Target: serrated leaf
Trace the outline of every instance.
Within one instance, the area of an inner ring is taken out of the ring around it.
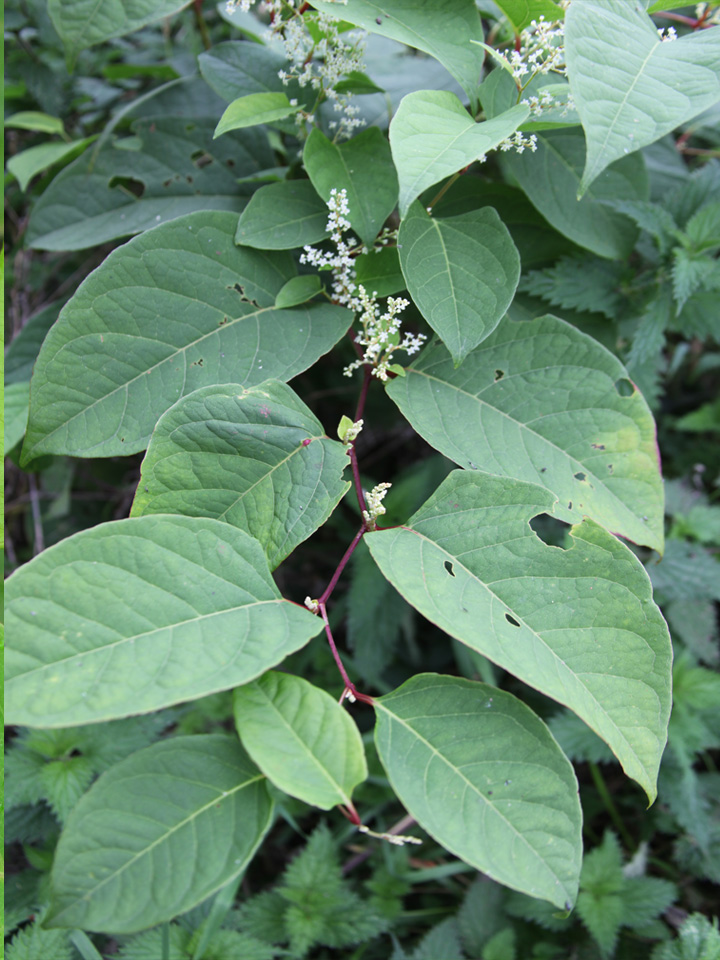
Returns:
[[[549,22],[564,19],[564,10],[551,0],[496,0],[498,6],[507,17],[517,35],[534,21],[543,18]]]
[[[377,717],[375,737],[379,755],[399,799],[419,824],[449,851],[501,883],[569,909],[576,897],[581,857],[581,813],[573,769],[545,727],[531,710],[511,695],[486,684],[431,674],[417,675],[391,693],[374,701]]]
[[[648,180],[641,154],[624,157],[604,173],[579,201],[577,195],[586,152],[583,132],[576,128],[541,131],[537,133],[537,148],[535,152],[525,151],[522,155],[510,152],[500,154],[500,164],[506,175],[516,180],[534,206],[552,226],[572,241],[602,257],[613,259],[626,259],[634,247],[638,232],[631,220],[608,205],[604,201],[648,199]]]
[[[69,756],[44,764],[40,773],[40,778],[42,782],[45,795],[52,809],[61,823],[65,821],[70,812],[89,785],[94,775],[94,771],[90,762],[85,756]]]
[[[706,204],[692,216],[685,226],[685,232],[693,247],[696,252],[712,250],[720,245],[720,202]]]
[[[319,421],[287,385],[272,380],[251,388],[231,384],[202,388],[179,401],[162,416],[154,431],[142,469],[131,516],[178,513],[188,516],[213,517],[241,528],[262,543],[271,570],[326,521],[351,485],[341,479],[349,461],[342,444],[327,438]]]
[[[403,98],[390,125],[390,142],[393,158],[398,175],[400,194],[399,204],[401,217],[405,216],[410,205],[424,190],[481,158],[514,132],[529,115],[529,108],[519,105],[493,119],[480,123],[474,121],[456,95],[447,91],[432,91],[426,90],[409,94]]]
[[[697,544],[669,538],[662,561],[648,564],[648,571],[655,590],[665,602],[679,600],[702,600],[713,599],[720,602],[720,566],[711,551]]]
[[[147,24],[172,15],[187,5],[187,0],[124,0],[98,6],[95,0],[48,0],[48,12],[63,43],[70,66],[74,65],[80,51],[115,37],[119,37],[134,32]]]
[[[301,678],[271,670],[257,680],[236,689],[234,695],[235,722],[243,745],[251,757],[273,784],[288,794],[326,811],[339,804],[350,804],[353,789],[368,776],[362,741],[357,727],[347,711],[328,694]]]
[[[720,31],[700,30],[671,42],[661,42],[654,24],[641,6],[620,0],[584,0],[568,10],[565,22],[565,41],[567,70],[574,102],[587,136],[587,160],[577,196],[582,196],[589,186],[612,162],[657,140],[710,107],[720,99]]]
[[[87,151],[58,174],[33,206],[25,241],[33,249],[65,251],[85,249],[107,241],[133,235],[197,210],[242,211],[252,188],[238,186],[238,179],[251,176],[275,163],[266,135],[257,131],[237,131],[210,146],[215,120],[158,117],[134,121],[131,128],[136,149],[123,149],[124,139],[107,144],[96,154],[96,150]]]
[[[292,278],[285,283],[276,296],[275,305],[277,309],[285,309],[305,303],[323,291],[323,286],[319,276],[315,274],[307,274]]]
[[[719,274],[717,261],[705,256],[699,256],[689,252],[681,247],[676,247],[673,253],[672,277],[673,293],[677,306],[677,312],[681,311],[688,299],[702,287],[717,288]]]
[[[235,238],[237,244],[265,250],[285,250],[318,242],[328,237],[329,233],[327,229],[328,209],[309,180],[293,180],[273,183],[256,191],[242,214],[238,223]]]
[[[320,303],[285,311],[274,308],[275,296],[296,270],[289,254],[240,249],[232,242],[236,219],[231,213],[209,212],[186,216],[148,232],[112,252],[77,290],[43,344],[32,380],[30,423],[24,453],[29,459],[47,451],[93,457],[131,454],[145,448],[159,416],[179,398],[203,386],[225,381],[250,386],[270,378],[289,380],[313,363],[347,331],[349,313],[335,305]]]
[[[79,802],[67,822],[56,851],[51,878],[52,898],[47,924],[115,934],[131,933],[166,921],[205,900],[243,870],[272,822],[272,804],[263,777],[237,742],[223,734],[172,738],[137,752],[105,773]]]
[[[490,206],[446,219],[430,217],[420,203],[414,202],[401,224],[398,237],[401,267],[411,296],[428,323],[442,339],[450,352],[456,365],[460,364],[467,354],[492,332],[505,314],[513,298],[520,276],[520,257],[507,229],[495,210]]]
[[[398,197],[398,180],[387,139],[377,127],[370,127],[348,141],[337,144],[331,141],[317,128],[312,131],[305,144],[303,152],[303,162],[315,190],[326,203],[329,199],[332,191],[346,189],[349,211],[347,218],[363,244],[370,248],[385,221],[395,207]]]
[[[443,64],[468,95],[472,102],[476,102],[477,88],[483,68],[483,56],[479,49],[467,41],[474,40],[482,41],[483,33],[479,15],[474,0],[444,0],[441,8],[432,0],[348,0],[339,13],[336,3],[319,0],[312,6],[334,18],[340,13],[343,19],[374,33],[392,39],[429,54]]]
[[[569,549],[546,546],[528,525],[533,516],[553,512],[553,495],[533,484],[455,471],[405,526],[366,534],[367,545],[384,574],[407,600],[436,625],[540,691],[572,709],[610,746],[628,775],[642,785],[651,800],[655,798],[657,773],[666,738],[670,704],[672,651],[666,625],[652,599],[650,583],[641,564],[626,546],[590,520],[572,527]]]
[[[530,321],[505,321],[455,369],[448,353],[441,344],[429,345],[401,379],[388,384],[387,392],[413,426],[431,445],[463,467],[541,484],[558,497],[555,516],[570,523],[588,516],[607,528],[632,540],[663,550],[663,499],[654,424],[646,403],[637,390],[624,397],[618,392],[628,374],[617,359],[593,339],[555,317],[547,315]]]
[[[290,104],[286,92],[261,92],[251,94],[235,99],[224,112],[215,129],[213,139],[233,130],[272,122],[292,115],[297,112],[298,107]]]
[[[540,271],[532,271],[523,278],[520,289],[526,293],[541,297],[554,306],[559,306],[567,309],[602,313],[611,320],[616,318],[623,301],[619,286],[626,269],[625,265],[586,255],[582,256],[566,256],[559,259],[553,266]]]
[[[618,212],[626,214],[643,230],[649,233],[656,241],[661,254],[666,254],[673,242],[673,237],[677,227],[671,212],[659,204],[646,201],[620,200],[611,204]]]
[[[645,307],[638,321],[638,327],[634,335],[627,359],[627,367],[634,375],[636,370],[649,361],[656,361],[665,343],[665,332],[672,316],[672,305],[668,287],[665,285],[659,289],[657,295]]]
[[[6,648],[7,722],[39,727],[91,723],[150,711],[248,682],[303,646],[322,629],[322,623],[303,608],[282,598],[271,577],[261,545],[242,531],[218,520],[167,516],[149,516],[106,523],[67,538],[20,568],[7,582],[7,623],[12,625],[12,643]]]
[[[55,960],[75,960],[76,956],[69,941],[67,932],[60,930],[47,930],[42,927],[39,918],[17,933],[5,949],[5,960],[47,960],[51,957]]]

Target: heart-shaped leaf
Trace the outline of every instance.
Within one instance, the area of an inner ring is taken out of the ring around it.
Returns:
[[[590,520],[572,528],[568,550],[546,545],[528,524],[533,517],[553,511],[554,497],[537,485],[455,470],[406,525],[365,535],[375,561],[396,589],[428,619],[538,690],[569,707],[606,741],[628,774],[643,787],[651,801],[655,798],[657,773],[666,740],[671,701],[672,650],[667,627],[652,599],[651,583],[642,565],[625,545]]]

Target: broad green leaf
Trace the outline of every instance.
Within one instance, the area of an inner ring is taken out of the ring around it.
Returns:
[[[526,106],[517,106],[495,118],[481,123],[475,122],[455,94],[445,91],[418,91],[404,97],[390,125],[390,144],[400,186],[400,214],[404,218],[412,201],[430,186],[458,172],[474,161],[482,158],[516,130],[530,114]]]
[[[272,823],[273,806],[264,778],[237,741],[223,734],[169,738],[133,754],[103,774],[72,810],[55,853],[51,878],[51,907],[45,924],[52,927],[76,927],[108,934],[129,934],[169,920],[206,899],[243,871]]]
[[[262,92],[247,95],[234,100],[225,111],[219,121],[214,133],[213,140],[223,134],[236,129],[269,123],[292,115],[297,112],[297,106],[292,106],[285,92]]]
[[[50,328],[57,318],[64,301],[58,300],[34,314],[28,319],[22,328],[6,348],[5,359],[5,384],[24,382],[28,382],[31,378],[34,365],[42,343]]]
[[[30,384],[26,382],[9,383],[4,389],[4,451],[9,452],[20,442],[25,434],[28,418],[28,412],[30,396]]]
[[[132,235],[194,211],[215,209],[241,213],[253,188],[240,186],[236,180],[254,175],[274,164],[274,156],[262,131],[237,131],[212,144],[213,120],[170,117],[138,120],[132,126],[133,136],[105,145],[95,157],[95,150],[86,152],[58,174],[36,203],[31,215],[26,238],[27,245],[36,249],[65,251],[83,249],[111,240]]]
[[[320,198],[309,180],[293,180],[273,183],[256,191],[240,217],[235,238],[237,244],[265,250],[284,250],[318,242],[330,235],[327,229],[328,211],[326,203]]]
[[[542,17],[550,22],[564,19],[565,14],[564,10],[551,0],[496,0],[498,6],[507,17],[511,24],[516,34],[528,27],[533,20],[538,20]]]
[[[89,137],[84,139],[67,143],[48,143],[39,145],[20,152],[9,158],[6,165],[7,169],[17,180],[22,191],[26,190],[29,183],[34,176],[57,163],[82,153],[96,137]]]
[[[398,195],[398,182],[387,139],[377,127],[371,127],[351,139],[340,144],[332,143],[318,128],[312,131],[304,147],[303,162],[312,183],[320,197],[327,202],[333,189],[346,190],[349,212],[347,217],[362,243],[371,248],[384,222],[396,206]]]
[[[351,484],[342,481],[343,470],[350,464],[343,445],[327,438],[320,423],[287,384],[269,381],[248,389],[234,384],[204,387],[177,402],[160,418],[150,441],[131,515],[174,513],[215,518],[241,528],[259,541],[265,550],[272,569],[327,520]]]
[[[510,152],[501,154],[500,159],[503,170],[518,183],[533,204],[552,226],[577,244],[609,259],[627,259],[634,246],[639,232],[631,220],[603,202],[621,200],[646,200],[648,195],[648,180],[641,155],[630,156],[618,161],[601,176],[578,202],[577,193],[585,158],[585,141],[582,131],[577,128],[537,132],[537,152],[525,151],[522,155]]]
[[[471,44],[470,40],[483,41],[481,22],[474,0],[446,0],[439,6],[435,0],[349,0],[339,12],[337,3],[319,0],[313,7],[333,17],[341,15],[344,20],[370,31],[423,51],[440,61],[465,91],[472,102],[476,103],[477,89],[483,66],[483,55],[480,48]]]
[[[359,71],[351,71],[346,74],[344,78],[335,84],[333,88],[336,93],[349,93],[359,95],[367,95],[377,93],[385,93],[384,88],[380,87],[369,77],[366,74]]]
[[[324,290],[322,282],[317,274],[306,274],[301,276],[293,277],[285,283],[278,293],[275,300],[275,307],[279,309],[286,309],[307,302]]]
[[[406,289],[406,282],[401,270],[397,246],[392,247],[382,247],[367,254],[361,254],[355,260],[356,282],[363,285],[367,292],[371,294],[376,293],[378,297],[388,297]]]
[[[358,728],[346,710],[332,697],[304,679],[271,670],[254,682],[238,688],[234,693],[234,716],[241,741],[251,757],[276,787],[306,803],[327,810],[338,804],[350,804],[353,789],[368,776],[362,740]]]
[[[80,51],[110,39],[132,33],[147,24],[172,15],[187,5],[187,0],[111,0],[98,4],[96,0],[48,0],[48,12],[63,43],[69,64],[73,66]]]
[[[5,128],[23,129],[52,134],[57,134],[63,136],[65,132],[63,123],[61,119],[42,112],[34,111],[20,111],[4,119],[4,124]]]
[[[582,854],[581,813],[574,770],[542,721],[516,697],[489,685],[453,677],[420,673],[389,694],[375,700],[377,723],[375,737],[380,759],[401,802],[424,829],[445,848],[500,883],[551,902],[562,909],[571,909],[576,899]]]
[[[159,416],[182,396],[202,387],[228,381],[248,386],[270,379],[288,380],[310,366],[344,334],[349,324],[348,311],[327,303],[314,303],[288,311],[275,309],[275,297],[296,269],[288,254],[239,248],[232,242],[236,223],[233,213],[209,212],[189,215],[149,231],[117,249],[81,285],[46,338],[36,364],[32,383],[30,424],[25,455],[30,458],[47,451],[94,457],[129,454],[145,448]]]
[[[491,333],[505,314],[513,298],[520,276],[520,257],[507,229],[495,210],[489,207],[446,219],[430,217],[420,203],[415,202],[402,222],[398,235],[398,246],[403,274],[413,300],[429,324],[443,340],[458,366],[467,354]]]
[[[643,787],[651,801],[655,798],[658,767],[665,743],[671,703],[671,646],[666,624],[654,603],[649,578],[639,561],[623,543],[589,519],[572,528],[567,550],[545,544],[528,524],[534,516],[553,513],[554,496],[537,485],[455,470],[405,526],[367,534],[365,540],[378,565],[398,591],[433,623],[546,695],[569,707],[609,745],[627,773]]]
[[[455,369],[447,350],[439,344],[426,348],[404,377],[390,382],[387,391],[416,430],[437,449],[462,467],[543,485],[560,500],[554,514],[563,521],[574,522],[588,516],[611,531],[661,551],[663,546],[663,496],[653,418],[643,397],[635,390],[628,396],[620,395],[623,384],[629,386],[625,369],[613,355],[593,339],[558,318],[548,315],[520,323],[507,319]]]
[[[661,42],[654,24],[641,7],[621,0],[584,0],[567,11],[565,31],[567,69],[575,105],[587,136],[587,159],[577,196],[582,196],[590,185],[612,162],[657,140],[712,106],[720,99],[720,31],[713,29],[701,30],[671,42]]]
[[[228,102],[247,95],[257,93],[286,93],[289,98],[297,98],[300,87],[292,81],[285,85],[278,74],[281,69],[288,70],[288,63],[284,55],[274,47],[258,43],[241,43],[231,41],[217,44],[198,56],[198,64],[204,80],[216,93]]]
[[[282,598],[271,577],[262,547],[246,533],[218,520],[172,516],[148,516],[105,523],[67,538],[21,567],[7,582],[7,619],[13,642],[6,648],[7,723],[51,727],[90,723],[156,710],[248,682],[296,651],[321,630],[323,624],[303,608]]]

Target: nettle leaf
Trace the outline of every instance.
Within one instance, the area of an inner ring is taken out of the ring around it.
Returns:
[[[291,105],[285,92],[262,92],[247,95],[234,100],[224,112],[214,132],[213,139],[235,129],[270,123],[291,116],[297,112],[297,106]]]
[[[431,344],[406,371],[406,376],[389,382],[387,392],[417,431],[439,451],[463,467],[540,484],[557,496],[556,517],[570,523],[588,516],[611,531],[661,551],[663,547],[663,496],[653,418],[644,399],[632,386],[620,361],[592,338],[556,317],[547,315],[530,321],[505,321],[455,369],[451,357],[441,344]]]
[[[528,27],[533,20],[539,20],[542,16],[546,21],[551,22],[564,19],[565,11],[551,0],[495,0],[498,6],[509,20],[516,34]]]
[[[500,154],[500,164],[507,176],[517,181],[532,203],[551,225],[568,238],[602,257],[627,260],[637,240],[638,230],[631,220],[608,205],[604,201],[627,200],[646,200],[648,196],[648,179],[641,154],[625,157],[611,166],[578,201],[577,194],[585,158],[585,141],[582,130],[575,128],[538,131],[536,152],[509,152]]]
[[[254,682],[238,688],[234,693],[234,716],[241,741],[251,757],[273,784],[288,794],[327,811],[337,804],[349,804],[354,787],[367,778],[367,768],[362,740],[358,728],[346,710],[332,697],[304,679],[271,670]]]
[[[546,545],[528,524],[533,517],[553,511],[554,496],[536,485],[455,470],[405,526],[366,534],[367,545],[384,574],[401,594],[429,620],[535,688],[573,710],[609,745],[625,770],[654,800],[658,767],[666,740],[671,701],[671,646],[667,626],[652,599],[652,587],[643,566],[626,546],[589,519],[571,529],[568,549]]]
[[[552,305],[574,310],[603,313],[611,321],[619,315],[623,300],[620,288],[622,279],[627,269],[625,264],[601,259],[586,254],[582,256],[563,256],[552,266],[540,271],[532,271],[524,276],[520,287],[522,292],[541,297]]]
[[[468,353],[492,332],[506,312],[513,298],[520,276],[520,257],[507,228],[494,209],[489,207],[445,219],[430,217],[420,203],[415,202],[402,222],[398,235],[400,261],[410,294],[426,320],[443,340],[458,366]]]
[[[482,73],[484,56],[481,48],[468,41],[472,40],[483,41],[483,34],[479,14],[473,0],[443,0],[441,7],[433,0],[348,0],[341,11],[342,19],[369,31],[392,39],[429,54],[441,62],[465,91],[472,102],[476,103],[477,87]],[[338,15],[337,3],[319,0],[312,7],[333,17]]]
[[[230,213],[209,212],[190,215],[154,229],[115,250],[80,286],[46,339],[36,364],[31,390],[31,418],[24,452],[28,459],[49,452],[98,457],[129,454],[145,448],[159,416],[182,396],[204,386],[227,382],[248,386],[270,379],[288,380],[308,368],[344,334],[351,320],[348,311],[327,303],[314,303],[287,311],[275,309],[275,297],[296,269],[289,254],[238,248],[233,241],[236,218]]]
[[[271,824],[273,807],[264,778],[235,740],[225,735],[197,735],[167,739],[131,755],[103,774],[72,811],[58,844],[51,876],[51,907],[45,924],[52,927],[76,927],[104,933],[127,934],[164,922],[200,903],[241,873],[248,863]]]
[[[243,529],[262,544],[272,569],[325,522],[351,485],[341,478],[349,462],[343,444],[327,438],[321,424],[287,384],[271,381],[247,389],[235,384],[202,388],[179,401],[161,417],[150,441],[131,515],[175,513],[216,518]]]
[[[63,43],[70,66],[74,64],[80,51],[115,37],[120,37],[133,32],[150,23],[172,15],[187,5],[187,0],[118,0],[98,6],[95,0],[48,0],[48,12]]]
[[[35,249],[64,251],[85,249],[107,241],[133,235],[197,210],[242,211],[252,188],[239,186],[237,181],[274,165],[274,155],[262,131],[238,131],[211,146],[214,120],[167,117],[138,120],[131,127],[133,136],[107,145],[95,156],[95,150],[88,151],[59,173],[34,205],[26,237],[27,244]]]
[[[524,704],[511,695],[483,683],[423,673],[409,680],[396,690],[374,701],[377,717],[375,740],[381,761],[400,800],[420,825],[448,850],[498,882],[551,902],[562,909],[572,909],[577,893],[582,855],[581,816],[577,783],[572,767],[541,720]],[[374,545],[383,534],[368,535]]]
[[[293,180],[273,183],[256,191],[241,216],[237,226],[235,242],[242,245],[267,250],[287,250],[321,241],[330,235],[327,229],[328,211],[326,203],[320,198],[310,180]]]
[[[586,0],[567,11],[565,31],[567,69],[574,102],[587,136],[587,160],[577,196],[582,196],[589,186],[612,162],[657,140],[712,106],[720,99],[720,33],[714,30],[700,30],[671,42],[661,42],[654,24],[639,4],[629,4],[623,0]]]
[[[175,516],[147,516],[102,524],[65,539],[20,568],[7,582],[7,620],[14,640],[6,650],[7,723],[52,727],[91,723],[152,711],[248,682],[306,644],[322,627],[322,623],[305,609],[282,598],[270,574],[261,545],[244,532],[218,520]]]
[[[387,139],[377,127],[371,127],[348,141],[338,144],[331,141],[317,128],[312,131],[305,144],[303,155],[303,162],[312,183],[320,197],[327,202],[333,189],[346,190],[349,209],[348,220],[364,245],[371,247],[385,221],[395,207],[398,197],[398,181]]]
[[[514,132],[529,117],[529,107],[519,105],[493,119],[480,123],[475,122],[455,94],[450,92],[425,90],[411,93],[403,98],[390,124],[390,144],[400,186],[400,214],[404,218],[410,205],[424,190],[481,158]]]

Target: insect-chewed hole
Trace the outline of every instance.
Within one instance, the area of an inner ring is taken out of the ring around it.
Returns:
[[[635,392],[635,388],[632,382],[626,378],[619,378],[614,385],[615,389],[619,396],[624,397],[631,397]]]
[[[567,536],[570,525],[554,517],[547,514],[539,514],[531,519],[529,523],[536,536],[547,545],[558,547],[562,549],[568,549]]]
[[[108,182],[109,189],[117,189],[138,198],[142,197],[145,191],[145,185],[142,181],[129,177],[121,176],[117,175],[110,178]]]
[[[191,158],[194,165],[199,169],[208,166],[214,162],[214,158],[204,150],[197,150],[192,153]]]
[[[444,567],[446,571],[450,576],[455,577],[454,569],[453,568],[453,564],[449,561],[444,561]]]
[[[520,627],[520,622],[510,615],[511,614],[506,613],[505,618],[507,622],[516,627]]]
[[[574,478],[577,480],[582,482],[587,480],[587,478],[586,474],[582,472],[577,472],[579,473],[574,474]]]
[[[601,450],[605,450],[606,448],[604,444],[596,443],[592,443],[591,446],[594,449]]]
[[[496,369],[494,373],[494,382],[498,382],[500,380],[505,376],[505,372],[504,371],[500,369]]]

